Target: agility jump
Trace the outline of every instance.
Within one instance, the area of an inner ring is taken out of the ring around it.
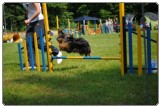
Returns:
[[[52,56],[53,59],[86,59],[99,60],[120,60],[120,58],[118,57],[107,57],[93,56],[81,56],[83,57],[79,56],[73,56],[75,57],[71,56],[64,56],[60,57]]]
[[[51,49],[49,47],[50,43],[49,38],[50,40],[50,35],[48,34],[49,28],[48,21],[48,17],[47,12],[46,3],[42,3],[43,12],[44,16],[45,30],[45,36],[47,47],[47,62],[48,64],[45,64],[44,50],[42,47],[41,51],[42,57],[42,61],[43,71],[46,71],[46,66],[48,65],[48,70],[51,71],[53,70],[53,66],[52,61],[54,59],[79,59],[94,60],[119,60],[122,64],[122,60],[121,62],[120,60],[124,59],[120,57],[106,57],[94,56],[90,56],[80,57],[82,56],[74,57],[70,56],[70,57],[65,56],[59,57],[51,56]],[[36,48],[35,52],[37,68],[35,68],[39,71],[41,70],[40,65],[39,61],[40,62],[38,51],[38,49],[37,42],[35,42],[35,50]],[[28,63],[27,58],[28,60],[27,56],[26,41],[24,41],[24,50],[25,50],[24,52],[25,62],[26,69],[28,72],[29,68]],[[22,55],[21,46],[22,45],[18,44],[20,64],[21,69],[24,70],[23,67]],[[34,66],[31,62],[31,70],[34,70]],[[36,32],[34,35],[35,37],[33,37],[36,38]],[[38,41],[35,39],[35,40],[33,41]],[[32,47],[31,44],[30,47]],[[31,39],[30,41],[32,41]],[[31,52],[33,51],[29,51]],[[31,54],[33,53],[29,53]],[[35,56],[31,56],[33,57]],[[30,58],[32,59],[34,58]],[[57,27],[58,29],[58,26]],[[123,76],[123,73],[122,74]]]
[[[52,60],[55,59],[77,59],[94,60],[116,60],[120,61],[121,67],[121,75],[123,76],[127,71],[127,60],[126,41],[126,34],[124,26],[125,25],[124,16],[124,3],[119,3],[119,10],[120,28],[120,56],[116,57],[109,57],[91,56],[83,56],[85,57],[77,56],[63,56],[61,57],[51,56],[51,49],[49,48],[50,44],[49,38],[50,40],[50,35],[48,34],[49,28],[48,21],[48,17],[47,12],[46,3],[42,3],[44,15],[45,29],[45,33],[47,48],[47,62],[48,64],[45,63],[44,50],[43,48],[41,52],[42,54],[42,61],[43,71],[46,71],[47,64],[48,66],[48,70],[52,72],[53,70],[53,65]],[[138,42],[137,42],[139,47],[138,48],[138,75],[142,75],[142,54],[140,44],[141,46],[141,33],[140,28],[141,27],[137,26],[138,31],[137,29]],[[36,62],[37,66],[37,70],[39,71],[41,70],[41,66],[39,62],[38,47],[36,46],[36,42],[35,42]],[[22,61],[22,57],[21,53],[22,53],[20,49],[21,47],[19,43],[18,45],[20,61],[20,66],[22,70],[23,68]],[[25,44],[26,44],[24,41],[25,53],[25,58],[26,70],[29,70],[27,63],[28,64],[27,60],[27,55]],[[130,70],[133,70],[133,67],[132,60],[130,60]],[[150,57],[148,61],[149,63],[148,67],[150,67],[151,63],[150,64],[151,59]],[[32,70],[34,70],[34,68],[32,65]],[[132,53],[132,50],[130,50],[130,53]],[[130,31],[129,34],[133,32],[131,31]],[[129,41],[131,42],[131,38]],[[150,46],[149,42],[148,45],[149,46]],[[130,58],[131,59],[132,59],[131,55]],[[36,36],[36,34],[33,35]],[[147,51],[150,52],[150,51],[151,50]],[[58,25],[57,28],[59,27]],[[56,19],[58,19],[57,17]],[[34,41],[36,41],[35,39]],[[131,45],[130,47],[132,47]]]
[[[129,59],[128,57],[129,61],[129,68],[128,68],[127,67],[127,62],[126,60],[125,70],[129,69],[130,73],[134,73],[133,72],[134,69],[138,69],[138,75],[142,75],[142,70],[145,69],[147,70],[147,74],[148,72],[149,74],[153,72],[151,71],[156,69],[157,71],[157,68],[152,68],[151,51],[151,42],[156,43],[157,45],[156,44],[157,52],[158,52],[158,34],[155,36],[157,36],[157,40],[155,40],[151,39],[151,32],[149,28],[144,29],[145,33],[146,31],[146,36],[142,35],[141,33],[141,29],[139,25],[136,26],[137,32],[138,33],[136,33],[132,30],[132,26],[130,22],[128,24],[128,41]],[[136,34],[137,34],[137,49],[138,55],[137,53],[138,59],[138,68],[133,67],[133,55],[132,36],[133,36],[132,33]],[[142,67],[142,43],[141,41],[143,37],[144,41],[146,41],[146,44],[143,45],[147,45],[143,47],[146,47],[146,52],[144,52],[145,59],[146,58],[147,58],[146,60],[147,64],[145,68]],[[125,56],[125,59],[127,59],[127,56]],[[128,47],[125,47],[125,51],[126,49]],[[158,53],[157,54],[157,59],[158,57]],[[157,60],[158,62],[158,59]]]

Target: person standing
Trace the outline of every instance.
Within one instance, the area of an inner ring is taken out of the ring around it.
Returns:
[[[38,48],[41,49],[40,36],[41,33],[42,33],[43,37],[45,35],[44,22],[44,17],[41,10],[41,6],[40,3],[23,3],[23,7],[27,10],[26,14],[27,18],[26,16],[27,19],[24,20],[24,22],[26,26],[26,40],[27,46],[28,58],[30,58],[30,56],[29,51],[30,51],[28,47],[29,47],[29,38],[31,37],[33,41],[32,40],[32,44],[33,56],[35,56],[35,52],[33,51],[35,51],[34,47],[35,49],[34,44],[33,33],[36,32],[37,36],[38,44]],[[55,47],[51,45],[52,46],[48,46],[50,47],[52,51],[52,55],[59,57],[63,56],[62,55],[62,52],[60,51]],[[44,51],[47,51],[45,41],[44,42],[43,47],[44,45]],[[60,64],[62,61],[62,59],[57,59],[57,63]],[[28,59],[29,63],[30,65],[31,63],[31,59]],[[36,65],[35,61],[35,57],[34,60],[34,65]],[[42,32],[41,32],[40,34],[40,28]]]
[[[108,20],[106,20],[105,25],[105,33],[109,33],[109,31],[108,24],[109,24]]]

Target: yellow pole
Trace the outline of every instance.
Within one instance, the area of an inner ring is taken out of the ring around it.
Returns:
[[[78,38],[78,31],[76,31],[76,38]]]
[[[123,23],[124,9],[124,3],[119,3],[119,10],[120,24],[120,43],[121,57],[121,73],[123,77],[124,73],[124,57],[123,59],[124,55],[123,50],[124,52],[123,45]]]
[[[101,30],[102,24],[101,18],[99,21],[100,22],[99,27],[102,34],[102,28]]]
[[[142,50],[141,45],[141,30],[140,26],[137,25],[137,36],[138,42],[137,43],[138,49],[137,47],[138,51],[138,76],[141,76],[142,74],[142,52],[141,48]]]
[[[24,56],[26,68],[26,71],[29,71],[28,58],[27,48],[26,44],[26,40],[24,40]]]
[[[45,32],[46,45],[47,49],[47,56],[48,66],[48,70],[51,71],[52,71],[53,67],[51,60],[52,59],[51,56],[51,52],[52,54],[51,48],[48,47],[51,45],[51,44],[49,40],[50,39],[50,35],[48,34],[49,28],[48,19],[47,8],[46,3],[42,3],[43,12],[44,18]]]
[[[70,19],[68,19],[68,32],[70,35]]]
[[[58,35],[59,24],[59,20],[57,15],[56,18],[56,22],[57,34]]]
[[[38,48],[37,35],[35,31],[34,33],[34,40],[35,52],[35,56],[37,68],[38,71],[40,71],[40,62],[39,57]]]
[[[88,19],[87,24],[88,27],[87,28],[87,32],[90,36],[90,21]]]

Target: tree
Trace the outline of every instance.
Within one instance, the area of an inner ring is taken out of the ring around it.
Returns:
[[[79,15],[84,16],[89,14],[90,10],[90,8],[89,10],[86,4],[82,4],[77,10],[77,13],[79,13]]]
[[[3,20],[7,22],[2,22],[7,25],[5,25],[7,30],[11,31],[15,31],[24,30],[23,27],[24,29],[24,23],[23,25],[24,17],[24,13],[23,9],[24,10],[21,4],[17,3],[5,3],[4,6],[4,11],[3,9],[4,13],[5,13],[3,19],[5,16],[5,20]],[[16,13],[15,11],[16,9]]]
[[[110,17],[111,16],[111,12],[104,9],[100,9],[99,14],[102,19],[106,19]]]
[[[66,26],[67,24],[67,19],[71,19],[70,20],[77,18],[81,16],[86,15],[103,19],[119,17],[119,3],[47,3],[47,7],[49,24],[51,28],[55,28],[56,26],[56,14],[59,18],[60,27],[62,26]],[[22,5],[23,4],[17,3],[5,3],[3,6],[3,24],[6,29],[10,31],[20,31],[25,29],[25,25],[23,23],[25,15],[25,10]],[[134,14],[141,13],[141,9],[142,3],[125,3],[125,14]],[[144,3],[144,10],[145,12],[149,12],[158,13],[158,5],[155,3]]]
[[[48,8],[48,12],[49,20],[50,27],[55,27],[56,25],[56,16],[60,17],[59,18],[60,27],[61,26],[66,25],[67,21],[67,19],[74,18],[72,17],[73,13],[68,11],[68,4],[66,3],[47,3]]]

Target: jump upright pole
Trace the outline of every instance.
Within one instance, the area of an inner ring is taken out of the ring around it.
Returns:
[[[25,61],[26,71],[30,71],[29,70],[28,57],[27,47],[26,44],[26,40],[24,40],[24,57]]]
[[[53,67],[51,60],[52,59],[51,56],[51,52],[52,54],[51,48],[48,47],[51,45],[51,44],[49,40],[50,40],[50,35],[48,33],[49,29],[48,18],[47,7],[46,3],[42,3],[43,12],[44,18],[45,32],[46,45],[47,49],[47,55],[48,69],[50,71],[52,71]]]
[[[70,19],[68,19],[68,32],[70,35]]]
[[[156,35],[157,45],[156,49],[157,57],[157,64],[158,66],[159,61],[158,60],[159,56],[158,55],[158,47],[159,49],[158,45],[159,47],[158,43],[159,45],[158,36],[158,32]],[[159,70],[158,67],[157,65],[157,71]],[[158,72],[157,73],[158,75]]]
[[[151,37],[150,34],[151,36],[150,29],[148,27],[147,32],[147,52],[148,60],[147,58],[148,64],[148,72],[147,73],[151,74],[151,40],[150,42]]]
[[[128,42],[129,56],[129,67],[130,73],[133,73],[133,55],[132,42],[132,27],[131,22],[128,22]]]
[[[137,45],[138,49],[137,47],[138,51],[138,76],[141,76],[142,74],[142,52],[141,48],[142,50],[141,39],[141,29],[139,25],[137,25],[137,41],[138,39]]]
[[[22,44],[18,43],[18,48],[19,56],[20,66],[21,70],[23,70],[23,66],[22,55],[21,45]]]
[[[57,15],[56,18],[56,22],[57,34],[58,35],[59,24],[59,20]]]
[[[35,57],[37,68],[38,71],[40,71],[40,61],[38,52],[38,48],[37,35],[35,31],[33,35],[34,35],[34,39],[35,53]]]
[[[126,31],[125,27],[123,27],[123,52],[124,66],[124,73],[127,73],[127,40]],[[123,26],[127,26],[126,25],[125,16],[123,16]]]
[[[42,59],[43,71],[46,71],[46,66],[45,57],[44,44],[44,39],[43,41],[44,37],[43,39],[42,29],[41,28],[39,32],[40,36],[40,40],[41,48],[41,52],[42,56],[41,54]]]
[[[121,56],[121,73],[123,77],[124,75],[124,69],[125,71],[124,66],[124,53],[123,40],[123,24],[124,10],[124,3],[119,3],[119,12],[120,26],[120,48],[121,52],[120,50]]]
[[[85,35],[85,20],[83,20],[82,31],[83,35]]]
[[[34,53],[33,55],[34,52],[32,44],[33,39],[32,41],[32,36],[29,36],[28,40],[29,44],[28,47],[29,45],[29,54],[28,52],[30,61],[29,63],[31,64],[31,70],[34,70],[34,66],[35,58]]]

